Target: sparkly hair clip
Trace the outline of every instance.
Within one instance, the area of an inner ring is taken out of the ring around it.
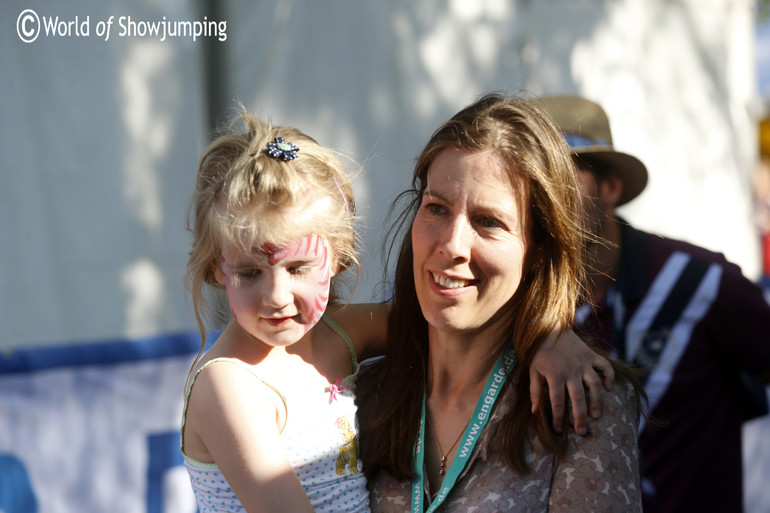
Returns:
[[[281,137],[276,137],[273,142],[267,144],[268,149],[267,152],[272,158],[288,161],[295,159],[298,155],[299,147],[288,141],[286,141]]]

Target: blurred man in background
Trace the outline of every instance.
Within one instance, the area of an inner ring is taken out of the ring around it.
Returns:
[[[609,121],[600,105],[579,97],[564,96],[543,98],[540,105],[559,126],[572,150],[579,174],[588,226],[601,240],[589,243],[589,302],[578,308],[576,331],[586,338],[592,338],[617,357],[638,367],[649,399],[647,419],[643,419],[638,429],[645,513],[743,511],[741,425],[745,420],[767,413],[767,401],[763,383],[770,383],[770,309],[760,288],[743,276],[739,268],[719,254],[694,245],[637,230],[615,214],[615,209],[637,197],[647,185],[647,171],[641,160],[613,149]]]

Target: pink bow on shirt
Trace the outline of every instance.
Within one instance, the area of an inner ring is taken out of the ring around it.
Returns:
[[[330,394],[329,400],[329,404],[331,404],[333,400],[337,400],[337,393],[345,390],[348,386],[340,386],[342,382],[342,378],[340,375],[335,382],[336,383],[330,384],[327,390]]]

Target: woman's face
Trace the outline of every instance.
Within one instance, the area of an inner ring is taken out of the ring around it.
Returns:
[[[440,152],[429,167],[426,189],[412,227],[413,261],[416,291],[424,317],[434,329],[472,332],[485,329],[501,319],[497,314],[515,293],[521,281],[526,250],[526,225],[520,207],[520,194],[512,185],[503,161],[492,151],[477,153],[448,149]]]

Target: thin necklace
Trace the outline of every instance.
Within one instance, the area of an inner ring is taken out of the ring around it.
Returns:
[[[465,426],[461,431],[457,438],[449,448],[446,454],[441,447],[439,440],[433,427],[430,420],[430,415],[426,415],[427,423],[431,431],[436,442],[441,455],[439,473],[442,477],[445,473],[446,460],[447,456],[452,450],[459,441],[463,434],[466,430],[470,421],[470,417],[468,421]]]

